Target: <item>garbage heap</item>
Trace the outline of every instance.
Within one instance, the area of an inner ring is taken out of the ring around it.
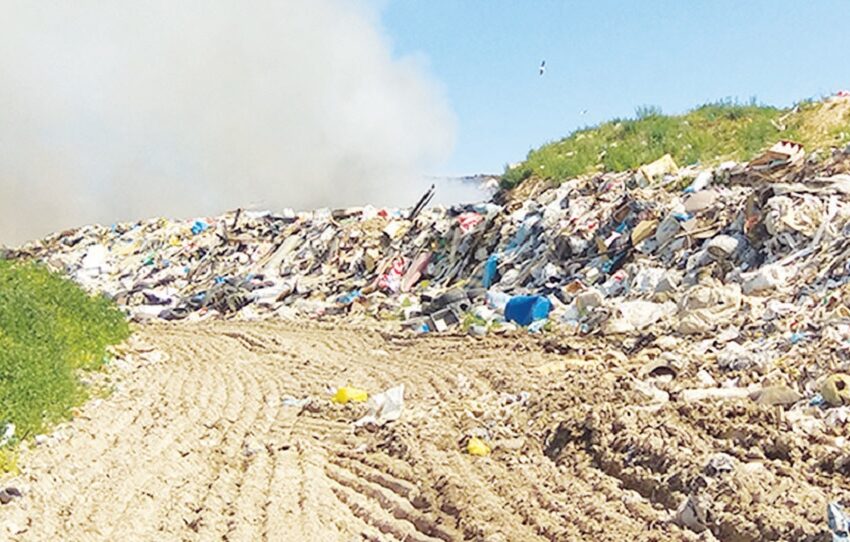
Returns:
[[[850,334],[845,298],[850,252],[850,148],[825,157],[795,149],[785,154],[774,152],[749,164],[725,163],[713,169],[677,168],[668,155],[633,172],[598,174],[556,184],[532,180],[511,194],[500,194],[490,202],[445,208],[377,209],[373,207],[277,213],[236,210],[218,217],[184,221],[161,219],[107,226],[94,225],[68,230],[5,252],[5,257],[39,260],[67,274],[91,291],[103,292],[116,300],[136,320],[161,319],[341,317],[372,316],[394,321],[419,332],[461,331],[479,334],[526,326],[533,331],[556,328],[580,335],[720,335],[728,340],[728,364],[748,364],[770,355],[766,340],[780,332],[796,343],[826,333],[841,344]],[[734,341],[738,336],[751,337],[760,347]]]
[[[748,419],[783,428],[773,441],[762,428],[714,430],[748,448],[738,457],[785,459],[831,496],[844,493],[841,476],[850,472],[846,430],[850,407],[850,148],[806,155],[797,144],[782,142],[750,163],[725,163],[713,168],[678,167],[668,156],[631,172],[598,174],[556,183],[531,180],[489,202],[445,208],[427,208],[427,196],[412,209],[392,210],[368,207],[295,213],[234,211],[218,217],[186,221],[157,220],[68,230],[5,252],[5,258],[38,260],[69,275],[88,289],[111,295],[136,321],[167,320],[297,318],[375,319],[400,325],[415,333],[547,333],[541,344],[560,353],[597,354],[596,360],[616,359],[629,373],[611,371],[612,394],[627,388],[645,400],[636,410],[623,411],[623,419],[646,420],[656,411],[700,418],[687,404],[719,405],[738,398],[737,411],[714,409],[732,420],[751,402],[765,407]],[[714,455],[706,471],[711,480],[736,471],[727,482],[696,486],[676,512],[676,521],[698,533],[743,507],[760,522],[771,515],[775,502],[727,488],[763,475],[743,469],[726,452]],[[639,472],[656,460],[632,460],[643,451],[650,456],[677,443],[688,451],[693,439],[681,431],[676,438],[642,438],[645,428],[665,425],[654,419],[631,437],[616,433],[627,460],[621,467]],[[661,460],[659,478],[674,485],[690,479]],[[845,533],[846,515],[835,502],[829,506],[830,528]],[[575,405],[565,404],[558,415],[577,417],[582,432],[593,428]],[[823,496],[788,504],[820,516]],[[752,534],[766,524],[782,534],[796,527],[784,521],[752,526]],[[711,529],[720,533],[733,523],[716,523]],[[534,417],[549,430],[548,414]],[[702,493],[712,493],[714,501],[700,500]],[[560,402],[573,395],[550,396]]]

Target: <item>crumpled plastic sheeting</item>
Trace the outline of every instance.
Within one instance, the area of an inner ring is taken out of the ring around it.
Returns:
[[[729,371],[748,370],[758,366],[762,366],[766,364],[770,356],[770,352],[763,352],[763,350],[755,345],[749,345],[745,346],[735,342],[728,342],[716,355],[718,365],[721,369]]]
[[[765,265],[755,272],[746,274],[742,274],[742,279],[744,279],[743,292],[748,295],[778,288],[784,285],[786,281],[786,277],[790,272],[781,266],[777,265]]]
[[[404,402],[404,383],[389,389],[382,393],[370,397],[367,403],[369,409],[369,413],[354,423],[356,427],[367,425],[373,425],[380,426],[399,419],[402,413]]]
[[[675,303],[671,302],[657,303],[643,300],[624,301],[617,306],[620,316],[607,322],[605,332],[608,334],[625,333],[642,330],[664,318],[671,316],[676,313],[677,308]]]
[[[731,284],[725,285],[717,283],[696,285],[685,292],[679,304],[679,320],[677,328],[680,333],[687,334],[699,334],[709,332],[719,327],[724,327],[729,324],[741,308],[742,300],[742,292],[739,284]]]
[[[776,235],[790,231],[798,232],[808,237],[812,237],[819,227],[825,212],[824,203],[819,199],[810,195],[803,195],[797,198],[793,198],[789,196],[775,196],[767,202],[768,211],[765,217],[765,225],[770,235]]]
[[[832,533],[832,542],[846,542],[850,541],[850,520],[843,508],[839,503],[830,503],[827,510],[828,524],[829,528]]]

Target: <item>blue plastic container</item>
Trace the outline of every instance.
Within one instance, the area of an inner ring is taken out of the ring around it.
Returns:
[[[547,319],[552,307],[550,300],[543,296],[515,296],[508,301],[505,310],[505,319],[523,326],[529,326],[533,321]]]

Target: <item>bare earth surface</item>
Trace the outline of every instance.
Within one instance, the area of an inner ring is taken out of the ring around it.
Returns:
[[[144,326],[130,342],[125,360],[110,371],[115,390],[104,399],[91,401],[47,440],[22,452],[20,476],[2,482],[22,488],[24,496],[0,508],[0,538],[18,540],[424,541],[709,540],[822,540],[826,535],[825,507],[828,500],[848,496],[841,481],[807,444],[788,437],[776,410],[744,402],[681,404],[673,401],[660,408],[649,408],[631,384],[636,369],[622,357],[608,357],[589,346],[547,353],[537,339],[444,337],[412,339],[365,330],[272,323],[216,323]],[[375,431],[351,425],[367,411],[364,404],[330,404],[330,389],[348,383],[376,392],[405,383],[405,409],[401,419]],[[711,527],[700,535],[672,523],[674,512],[688,495],[695,495],[696,524]],[[494,447],[489,457],[467,455],[465,440],[470,434],[485,437]],[[718,451],[730,455],[733,471],[717,473],[705,467]],[[312,398],[305,406],[291,406],[285,397]]]

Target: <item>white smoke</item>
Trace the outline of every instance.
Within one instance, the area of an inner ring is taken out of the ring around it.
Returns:
[[[440,89],[418,58],[394,58],[373,4],[343,0],[150,0],[0,1],[0,242],[14,242],[84,223],[137,219],[152,216],[196,216],[252,204],[270,208],[336,206],[370,203],[389,205],[412,204],[423,191],[422,171],[447,156],[453,146],[454,120]]]

